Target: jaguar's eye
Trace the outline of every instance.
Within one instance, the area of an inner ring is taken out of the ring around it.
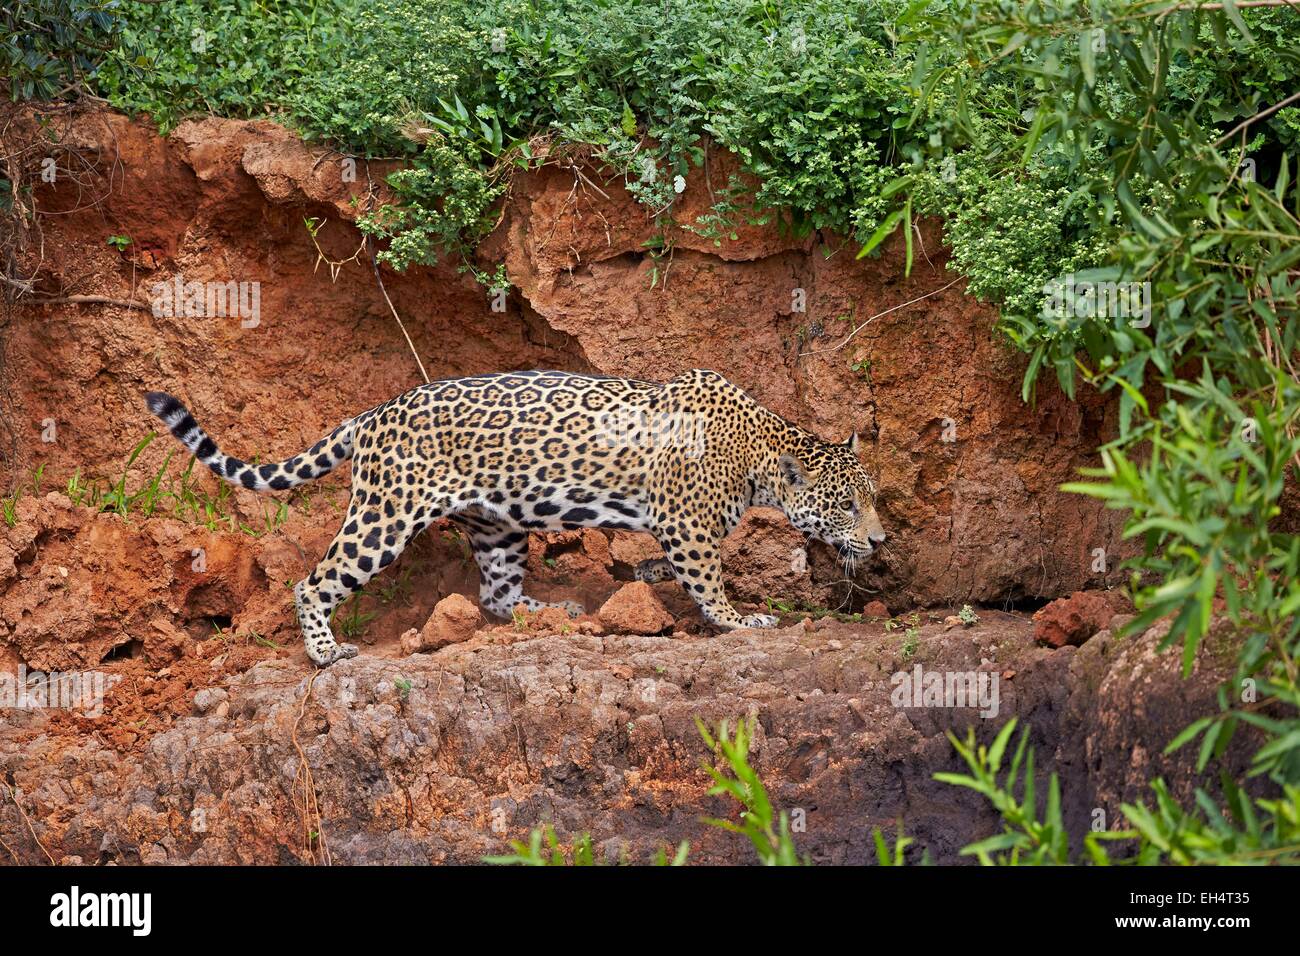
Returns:
[[[851,512],[855,510],[855,502],[851,499],[845,499],[840,506],[842,510]]]

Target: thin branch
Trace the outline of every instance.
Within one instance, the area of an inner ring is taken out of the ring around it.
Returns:
[[[33,840],[41,850],[51,865],[58,865],[48,850],[39,838],[29,817],[19,799],[19,792],[16,787],[11,789],[7,784],[0,783],[8,797],[12,800],[29,832]]]
[[[15,304],[47,305],[60,304],[101,304],[152,312],[152,306],[135,301],[95,295],[76,295],[45,299],[38,298],[21,301]]]
[[[798,353],[800,357],[808,355],[821,354],[837,351],[846,345],[864,328],[874,320],[923,300],[944,291],[959,282],[962,277],[958,277],[945,285],[908,301],[894,306],[868,318],[850,332],[839,344],[827,348],[810,350]]]
[[[366,245],[370,254],[370,258],[375,277],[381,292],[409,347],[426,384],[430,381],[424,366],[408,332],[397,311],[393,305],[384,285],[376,256],[369,243],[369,237],[367,237]]]
[[[332,857],[326,840],[321,812],[313,775],[304,750],[298,739],[298,730],[313,692],[314,684],[322,670],[314,669],[307,683],[297,716],[291,730],[291,743],[297,752],[300,762],[295,782],[302,781],[302,804],[300,810],[303,827],[304,850],[313,862],[320,862],[327,866],[332,866]],[[320,847],[319,857],[313,846],[313,836]]]
[[[98,304],[152,311],[151,305],[133,300],[129,300],[97,295],[72,295],[56,297],[36,297],[19,299],[13,304],[38,306],[60,304]],[[21,281],[12,279],[0,273],[0,281],[24,293],[30,293],[32,289],[31,280]]]
[[[1300,100],[1300,90],[1273,106],[1254,115],[1244,120],[1212,145],[1216,149],[1240,131],[1278,111],[1295,101]]]

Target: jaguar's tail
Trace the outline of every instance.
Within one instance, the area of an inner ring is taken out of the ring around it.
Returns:
[[[171,432],[199,461],[228,482],[258,491],[289,488],[326,475],[342,462],[351,458],[353,453],[354,420],[346,421],[303,453],[277,463],[254,466],[222,453],[213,439],[206,434],[183,404],[173,396],[158,392],[150,392],[145,396],[149,411],[163,421]]]

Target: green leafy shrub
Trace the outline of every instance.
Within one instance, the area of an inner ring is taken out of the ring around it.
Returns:
[[[739,0],[696,0],[660,6],[608,0],[496,0],[428,5],[418,0],[271,0],[228,0],[217,9],[193,1],[132,7],[98,76],[98,89],[122,108],[149,112],[165,130],[192,112],[250,117],[274,110],[303,133],[359,154],[407,157],[412,167],[392,180],[402,209],[366,220],[369,232],[390,242],[384,258],[397,267],[434,262],[442,250],[463,251],[494,221],[491,208],[509,166],[545,160],[566,143],[593,150],[655,215],[673,207],[680,177],[703,161],[706,136],[739,154],[755,186],[750,202],[760,210],[779,210],[797,230],[830,229],[845,234],[874,230],[888,205],[881,192],[892,164],[907,146],[898,142],[909,105],[904,54],[893,47],[884,4],[806,1],[782,10]]]
[[[706,745],[714,752],[717,763],[705,762],[702,766],[715,781],[708,795],[730,795],[741,805],[741,823],[705,817],[704,823],[744,836],[750,841],[764,865],[795,866],[808,864],[807,858],[798,858],[790,832],[788,816],[784,811],[777,814],[771,804],[761,780],[749,763],[748,757],[753,728],[750,722],[737,720],[734,735],[725,720],[711,733],[697,717],[697,727]],[[532,829],[528,842],[512,841],[513,854],[485,858],[484,862],[505,865],[560,866],[592,866],[600,863],[594,854],[590,834],[582,834],[569,846],[562,845],[551,826]],[[651,861],[656,865],[685,866],[690,845],[684,840],[670,859],[662,848]],[[895,850],[899,864],[910,839],[903,838],[901,831]],[[877,844],[883,848],[884,841],[877,832]]]
[[[957,0],[916,6],[903,18],[906,35],[917,44],[916,93],[958,106],[948,149],[977,168],[969,174],[1006,214],[1035,207],[1030,195],[1002,204],[1024,184],[1053,183],[1034,216],[1013,220],[1009,237],[989,239],[980,232],[985,208],[972,198],[954,218],[954,261],[1003,304],[1003,327],[1029,357],[1023,393],[1029,399],[1041,372],[1049,368],[1069,395],[1080,380],[1118,395],[1118,436],[1101,449],[1102,465],[1065,489],[1097,497],[1128,514],[1124,535],[1142,541],[1142,555],[1130,565],[1138,612],[1129,632],[1172,618],[1165,644],[1180,643],[1187,672],[1217,615],[1239,648],[1237,672],[1219,694],[1220,713],[1196,722],[1170,746],[1201,740],[1199,767],[1223,753],[1238,726],[1249,723],[1267,734],[1251,772],[1269,776],[1284,808],[1300,781],[1300,647],[1300,538],[1277,525],[1286,478],[1300,478],[1300,381],[1297,372],[1300,221],[1294,184],[1296,135],[1284,109],[1300,75],[1300,50],[1282,38],[1300,23],[1294,10],[1251,11],[1130,2],[1089,5],[1070,0],[992,5]],[[1035,309],[1034,287],[1060,258],[1060,274],[1095,293],[1104,282],[1142,291],[1146,311],[1139,317],[1109,308]],[[1180,810],[1157,788],[1159,814],[1142,817],[1153,836],[1156,823],[1197,840],[1220,824]],[[918,205],[943,194],[922,170],[905,179]],[[1241,827],[1208,849],[1206,859],[1252,832],[1244,816]],[[1010,263],[1019,280],[989,268],[994,255]],[[1251,805],[1225,783],[1224,798],[1244,811]]]
[[[282,111],[301,101],[303,85],[342,63],[337,56],[356,8],[350,0],[221,0],[215,4],[198,0],[173,0],[160,4],[129,4],[119,9],[115,46],[105,57],[94,78],[97,89],[123,110],[148,113],[165,133],[188,115],[212,113],[232,117],[247,117]]]
[[[790,866],[808,865],[808,858],[799,859],[791,836],[788,813],[775,811],[760,778],[747,760],[754,727],[751,721],[738,720],[733,735],[727,721],[722,721],[712,734],[697,717],[696,725],[706,745],[722,758],[723,767],[707,763],[703,765],[715,782],[708,792],[712,795],[731,795],[741,806],[741,823],[711,817],[704,821],[710,825],[745,836],[751,843],[763,865]]]
[[[12,100],[54,99],[78,87],[96,72],[103,50],[111,47],[111,38],[120,25],[118,3],[114,0],[11,0],[0,7],[0,86]]]
[[[1196,791],[1196,808],[1189,812],[1172,799],[1163,780],[1153,781],[1154,808],[1141,803],[1120,805],[1131,829],[1090,831],[1083,837],[1083,861],[1103,866],[1118,863],[1145,865],[1253,864],[1300,863],[1300,787],[1285,785],[1280,798],[1251,800],[1232,780],[1222,779],[1227,807],[1221,807],[1203,790]],[[964,741],[949,733],[951,742],[968,766],[970,774],[938,773],[934,779],[975,791],[985,797],[1003,820],[1001,832],[962,848],[961,854],[976,857],[982,865],[1064,865],[1075,861],[1062,817],[1059,781],[1054,773],[1049,777],[1047,794],[1040,807],[1036,786],[1033,748],[1027,746],[1029,727],[1024,727],[1004,776],[1000,777],[1017,720],[1008,720],[990,746],[977,745],[971,730]],[[1119,858],[1114,858],[1106,845],[1118,843]]]
[[[600,865],[600,861],[594,854],[590,834],[582,834],[570,846],[562,846],[553,829],[548,826],[531,830],[529,842],[511,841],[513,853],[506,855],[484,857],[484,863],[499,865],[548,866],[560,867],[567,866],[587,867]],[[657,866],[686,866],[690,845],[684,840],[671,857],[661,848],[650,862]]]

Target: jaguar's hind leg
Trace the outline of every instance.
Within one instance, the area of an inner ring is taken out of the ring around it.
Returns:
[[[392,498],[380,504],[371,505],[358,493],[353,497],[343,524],[324,556],[309,575],[295,587],[295,602],[308,656],[316,664],[323,667],[339,660],[356,656],[358,652],[355,645],[337,643],[329,625],[330,615],[337,606],[364,586],[373,576],[393,562],[411,539],[442,511],[436,505],[428,503],[407,509],[405,497]]]
[[[516,606],[522,605],[531,612],[546,607],[560,607],[573,618],[585,613],[583,606],[573,601],[544,602],[523,593],[523,582],[526,571],[528,547],[528,532],[495,522],[488,518],[477,515],[457,515],[456,520],[469,528],[471,548],[480,571],[480,607],[501,618],[510,618]]]
[[[655,583],[675,580],[675,574],[671,562],[664,558],[657,559],[647,559],[638,563],[634,571],[634,576],[637,581],[648,583]]]

